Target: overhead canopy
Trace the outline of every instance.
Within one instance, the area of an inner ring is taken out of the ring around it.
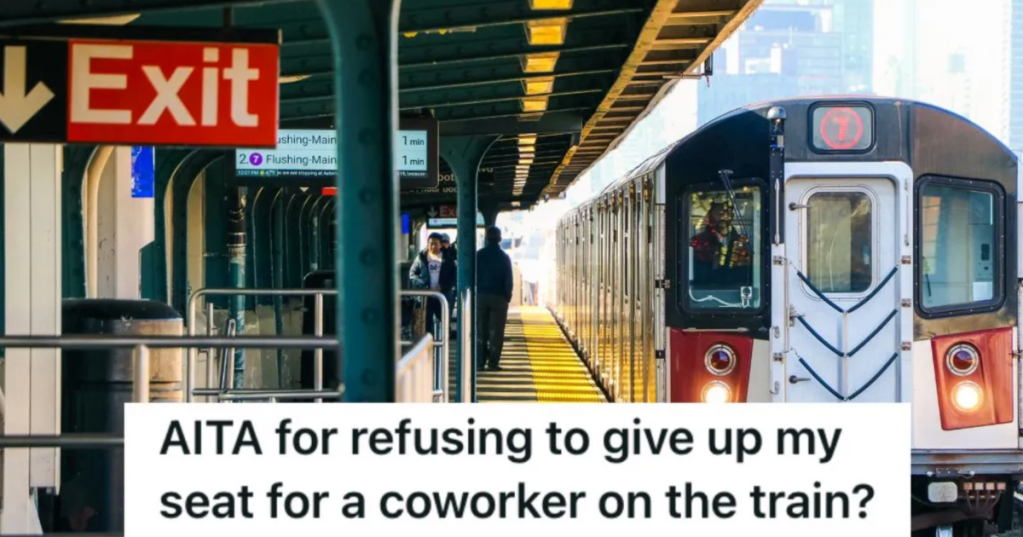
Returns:
[[[494,169],[480,178],[480,205],[509,209],[527,208],[547,196],[559,196],[649,109],[681,75],[700,74],[704,61],[756,8],[763,0],[402,0],[399,28],[399,104],[403,115],[435,117],[441,123],[441,135],[486,134],[502,136],[487,154],[483,167]],[[283,38],[281,54],[281,126],[331,126],[334,112],[333,61],[327,30],[313,1],[150,0],[55,0],[46,2],[0,1],[0,26],[47,23],[102,16],[107,24],[176,26],[281,28]],[[455,203],[454,192],[441,190],[403,194],[403,204]]]

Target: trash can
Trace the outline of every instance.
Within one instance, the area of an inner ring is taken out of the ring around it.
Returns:
[[[132,401],[133,385],[133,348],[78,351],[67,350],[62,353],[62,431],[70,433],[99,433],[124,434],[124,403]],[[82,517],[82,511],[94,512],[88,522],[87,531],[120,532],[124,527],[124,456],[122,448],[98,450],[63,450],[61,458],[61,491],[59,501],[62,518]],[[183,336],[185,325],[180,314],[167,304],[144,300],[81,299],[63,301],[62,331],[64,335],[159,336]],[[184,402],[183,368],[185,349],[150,349],[150,402],[155,403]]]

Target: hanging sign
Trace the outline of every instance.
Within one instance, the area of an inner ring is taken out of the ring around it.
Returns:
[[[86,39],[30,39],[0,40],[0,142],[24,142],[231,147],[274,147],[277,139],[279,88],[279,45],[264,43],[245,43]]]
[[[279,132],[276,148],[271,150],[241,149],[235,151],[235,183],[265,186],[272,184],[280,186],[303,185],[323,188],[335,184],[338,169],[337,148],[337,132],[332,129],[304,130],[283,130]],[[403,119],[394,145],[394,166],[399,177],[402,190],[435,187],[438,183],[438,133],[436,120]]]

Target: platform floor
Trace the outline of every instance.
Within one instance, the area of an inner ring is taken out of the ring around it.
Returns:
[[[580,359],[548,311],[539,307],[523,306],[510,309],[505,334],[505,343],[500,364],[502,371],[482,371],[477,373],[477,396],[480,403],[499,402],[607,402],[603,393],[594,382]]]

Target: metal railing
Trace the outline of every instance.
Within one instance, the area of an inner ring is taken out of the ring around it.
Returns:
[[[397,365],[396,376],[396,400],[402,402],[422,403],[435,401],[436,394],[435,383],[435,372],[433,352],[434,339],[428,335],[424,335],[404,353]]]
[[[190,348],[184,364],[185,394],[185,402],[193,402],[194,396],[207,396],[207,403],[212,396],[219,400],[265,400],[286,399],[297,400],[310,399],[320,403],[323,399],[339,398],[344,391],[323,390],[323,347],[314,347],[314,385],[313,390],[216,390],[209,386],[205,389],[196,389],[195,384],[196,348]],[[323,296],[338,296],[337,289],[259,289],[207,288],[197,290],[189,296],[186,307],[186,327],[188,336],[195,336],[195,305],[199,298],[207,296],[269,296],[273,297],[298,296],[314,296],[314,337],[323,337]],[[213,303],[207,303],[207,336],[212,336],[213,324]],[[207,383],[212,385],[214,367],[212,351],[207,357]],[[281,345],[274,348],[289,348],[293,345]],[[223,360],[227,361],[226,352]]]
[[[116,336],[104,335],[0,336],[0,348],[46,348],[64,350],[133,349],[133,402],[149,403],[150,349],[187,349],[193,359],[198,349],[234,349],[238,348],[267,349],[290,348],[319,351],[318,367],[322,367],[322,351],[327,350],[340,351],[340,342],[336,338],[320,335],[299,337],[283,336],[267,336],[203,337],[194,335],[194,310],[195,298],[202,295],[231,294],[255,296],[292,295],[337,295],[336,290],[307,290],[204,289],[195,292],[189,300],[188,316],[191,323],[186,336]],[[124,447],[123,435],[95,433],[67,433],[56,435],[0,435],[0,448],[49,448],[88,449]],[[249,390],[195,389],[189,375],[195,371],[186,360],[185,391],[182,398],[189,403],[192,394],[202,396],[214,396],[226,400],[262,400],[341,399],[345,393],[343,384],[338,390]],[[402,296],[421,296],[439,299],[442,306],[442,326],[448,331],[450,322],[446,298],[443,294],[431,291],[403,291]],[[448,381],[448,337],[442,341],[442,376],[446,385]],[[418,344],[396,366],[400,368],[407,366],[406,359],[416,355]],[[462,376],[469,370],[463,362]],[[322,333],[322,317],[318,325]],[[322,306],[322,299],[316,303]],[[322,315],[322,307],[318,311]]]
[[[275,349],[284,347],[306,349],[337,349],[341,346],[336,339],[317,337],[234,337],[141,336],[137,337],[111,336],[106,335],[84,336],[0,336],[0,348],[48,348],[64,350],[133,349],[133,402],[149,403],[150,349],[157,348],[215,349],[244,348]],[[124,446],[123,434],[85,433],[64,433],[57,435],[0,435],[0,448],[54,448],[77,449],[117,448]],[[277,390],[270,393],[280,399],[308,399],[311,395],[309,391],[298,392]],[[221,394],[221,397],[240,399],[266,399],[268,390],[260,390],[257,397],[252,397],[254,391],[250,392]],[[339,391],[314,394],[318,397],[335,398],[343,396],[343,387]]]
[[[448,402],[450,390],[449,379],[450,353],[450,313],[449,302],[444,294],[438,291],[418,290],[402,290],[399,294],[403,297],[419,297],[436,299],[440,302],[441,316],[440,328],[434,328],[442,336],[434,335],[434,344],[439,344],[440,350],[440,372],[437,378],[439,382],[434,382],[434,397],[439,398],[441,402]]]
[[[461,332],[460,351],[460,359],[461,367],[459,374],[462,381],[460,392],[460,403],[474,403],[473,397],[472,374],[475,368],[473,352],[473,318],[472,293],[470,289],[464,289],[462,296],[462,302],[460,310],[460,321],[465,329]]]

